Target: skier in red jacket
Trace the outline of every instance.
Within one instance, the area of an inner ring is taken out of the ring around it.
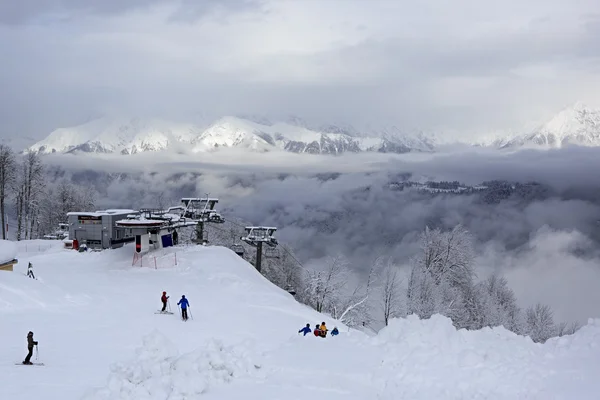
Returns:
[[[162,295],[161,300],[163,304],[163,306],[161,312],[165,312],[166,311],[167,303],[169,296],[166,295],[166,292],[163,291]]]

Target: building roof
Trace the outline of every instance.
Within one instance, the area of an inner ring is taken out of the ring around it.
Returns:
[[[67,216],[84,216],[99,217],[109,215],[119,215],[136,214],[140,212],[128,209],[109,209],[109,210],[90,212],[71,212],[67,213]]]

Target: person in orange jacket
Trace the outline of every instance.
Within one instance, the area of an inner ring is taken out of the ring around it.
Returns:
[[[325,322],[322,322],[322,323],[319,328],[320,332],[322,337],[326,337],[328,329],[327,328]]]

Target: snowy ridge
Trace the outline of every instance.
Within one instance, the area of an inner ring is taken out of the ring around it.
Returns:
[[[54,131],[45,139],[29,147],[26,151],[44,154],[69,152],[134,154],[142,152],[170,150],[176,147],[189,148],[195,153],[215,150],[224,147],[234,147],[257,151],[286,151],[298,153],[323,154],[336,154],[367,151],[402,153],[413,151],[433,151],[433,143],[424,135],[404,134],[396,128],[362,135],[352,128],[340,128],[330,125],[312,129],[301,125],[297,120],[294,124],[279,122],[274,123],[256,118],[222,117],[205,128],[191,124],[183,124],[158,120],[145,121],[138,118],[113,120],[106,118],[95,120],[79,126],[58,129]]]
[[[126,119],[113,119],[102,118],[75,127],[58,129],[54,131],[45,139],[28,148],[27,151],[46,154],[56,152],[60,153],[73,152],[134,154],[139,152],[164,150],[174,143],[190,143],[199,134],[199,128],[190,124],[176,124],[159,120],[151,120],[145,121],[138,118]]]

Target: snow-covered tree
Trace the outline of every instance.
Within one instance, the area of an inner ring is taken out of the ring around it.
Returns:
[[[53,232],[57,227],[59,223],[67,223],[67,213],[75,211],[93,211],[95,202],[96,192],[92,187],[86,186],[76,186],[66,179],[62,179],[57,182],[46,186],[43,199],[40,203],[40,208],[41,212],[39,217],[40,233],[45,234]]]
[[[336,301],[332,303],[328,311],[334,318],[339,320],[346,325],[351,327],[370,326],[373,321],[372,303],[369,301],[373,291],[377,289],[376,286],[378,275],[381,269],[381,264],[382,258],[377,258],[370,266],[367,276],[366,283],[358,283],[352,292],[347,294],[342,291],[336,297]]]
[[[526,311],[525,319],[526,323],[525,332],[535,342],[539,342],[543,343],[556,334],[556,328],[553,319],[553,314],[549,306],[540,304],[539,303],[534,306],[529,307]]]
[[[2,238],[6,240],[6,226],[7,222],[5,218],[6,214],[6,201],[14,186],[16,178],[16,172],[17,165],[14,153],[11,148],[3,144],[0,144],[0,212],[1,216],[0,216],[2,227]]]
[[[30,239],[34,237],[34,233],[39,233],[40,224],[38,219],[40,210],[40,205],[45,185],[44,169],[40,157],[34,153],[27,153],[17,169],[17,178],[15,184],[15,195],[17,214],[17,240],[21,240],[22,236],[26,239]]]
[[[400,317],[402,314],[402,294],[401,281],[398,274],[398,268],[389,261],[388,264],[382,269],[380,277],[380,292],[381,298],[380,303],[385,325],[387,326],[390,319]]]
[[[475,276],[473,263],[474,255],[471,236],[462,226],[458,225],[450,231],[445,232],[438,229],[432,230],[427,227],[421,236],[421,253],[411,261],[413,265],[408,285],[407,300],[407,310],[409,314],[416,314],[423,318],[427,318],[436,313],[450,317],[458,328],[469,327],[472,316],[467,307],[469,300],[477,297],[474,291],[473,280]]]
[[[341,255],[328,258],[326,270],[322,271],[309,271],[307,275],[305,290],[305,296],[307,303],[319,312],[321,312],[332,309],[333,305],[338,304],[342,288],[348,283],[347,270],[348,262],[345,257]]]
[[[481,315],[482,319],[481,327],[503,326],[507,329],[519,334],[523,332],[523,323],[520,309],[517,304],[516,298],[513,291],[509,288],[507,280],[503,277],[494,274],[486,280],[478,284],[479,294],[483,301],[484,305]]]
[[[571,335],[581,328],[581,324],[577,322],[573,322],[569,323],[566,322],[562,322],[556,326],[556,330],[555,335],[561,337],[567,335]]]

